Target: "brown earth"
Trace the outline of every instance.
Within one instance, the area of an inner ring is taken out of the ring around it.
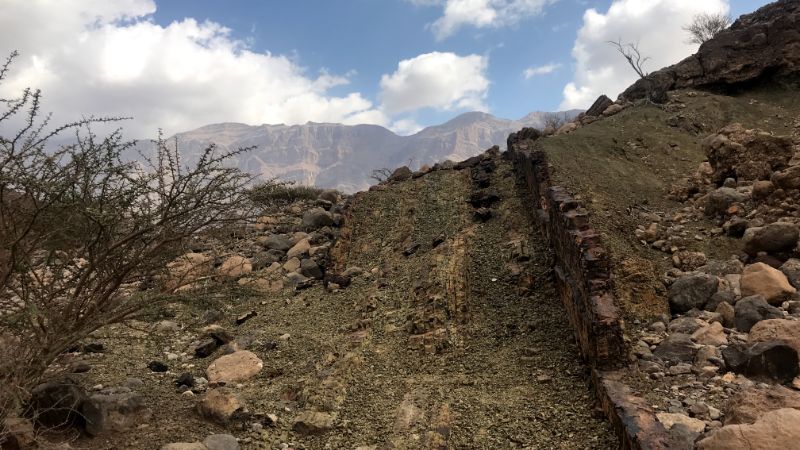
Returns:
[[[472,189],[468,170],[444,170],[361,194],[353,202],[347,227],[348,240],[340,249],[342,268],[357,266],[365,270],[348,288],[330,293],[318,284],[304,291],[258,294],[232,286],[212,292],[196,291],[168,307],[152,311],[138,321],[105,328],[91,337],[106,344],[106,353],[87,358],[93,368],[80,381],[85,385],[117,386],[132,376],[145,381],[140,389],[154,416],[138,429],[104,438],[81,437],[72,445],[83,448],[152,449],[170,442],[195,442],[212,433],[230,433],[239,438],[243,448],[319,448],[352,449],[357,447],[383,449],[451,448],[614,449],[618,441],[598,411],[563,308],[551,285],[550,254],[543,239],[531,229],[508,163],[497,157],[498,169],[492,174],[492,186],[503,200],[494,206],[494,217],[486,223],[473,222],[473,208],[466,201]],[[186,353],[200,333],[206,310],[223,311],[222,325],[264,361],[264,368],[252,379],[229,385],[245,402],[253,418],[276,414],[278,423],[260,430],[236,423],[224,427],[201,420],[194,410],[199,397],[178,394],[173,381],[184,371],[199,376],[219,353],[204,359],[185,356],[176,361],[166,361],[166,352]],[[306,411],[319,411],[333,418],[332,429],[315,435],[293,432],[292,421]],[[165,318],[180,323],[181,331],[162,334],[151,332],[151,324]],[[151,373],[145,366],[153,359],[164,360],[172,367],[166,374]],[[237,328],[233,319],[250,310],[259,314]],[[434,248],[431,241],[442,234],[446,240]],[[412,244],[420,245],[414,254],[403,255]]]

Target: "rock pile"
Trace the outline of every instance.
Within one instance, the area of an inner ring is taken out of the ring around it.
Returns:
[[[795,183],[793,174],[800,171],[800,145],[790,138],[777,136],[733,124],[703,140],[702,145],[708,159],[691,176],[674,187],[670,195],[686,205],[671,215],[643,214],[642,218],[648,221],[636,230],[636,238],[644,244],[672,254],[673,268],[664,275],[671,315],[651,323],[632,345],[632,357],[643,376],[669,387],[663,393],[667,403],[660,406],[659,420],[689,446],[698,438],[701,448],[738,448],[731,442],[748,434],[756,436],[795,413],[774,411],[783,408],[794,408],[800,393],[784,388],[800,389],[800,295],[796,292],[799,286],[800,182]],[[709,259],[704,253],[685,250],[690,242],[705,239],[709,236],[727,235],[739,243],[741,249],[726,260]],[[702,220],[715,221],[716,227],[701,234],[691,235],[688,225]],[[752,396],[755,389],[767,399],[754,408],[741,400],[744,395]],[[784,443],[794,435],[789,433],[774,442]]]

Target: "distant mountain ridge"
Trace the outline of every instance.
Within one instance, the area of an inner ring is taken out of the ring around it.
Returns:
[[[374,169],[391,168],[406,165],[416,168],[424,164],[430,165],[448,159],[459,161],[478,154],[493,145],[504,147],[507,135],[524,127],[543,128],[548,112],[534,112],[518,120],[501,119],[486,113],[471,112],[462,114],[443,124],[429,127],[409,136],[400,136],[383,127],[375,125],[348,125],[310,122],[303,125],[249,125],[237,123],[212,124],[176,135],[183,155],[190,160],[212,142],[223,150],[252,146],[256,149],[237,157],[236,164],[238,168],[266,179],[275,177],[325,188],[335,188],[345,192],[354,192],[368,188],[371,183],[370,175]],[[578,110],[563,112],[569,120],[578,114]]]

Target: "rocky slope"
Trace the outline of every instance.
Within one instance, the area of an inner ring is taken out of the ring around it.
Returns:
[[[380,126],[370,125],[347,126],[339,124],[317,123],[290,126],[282,125],[270,125],[252,126],[235,123],[213,124],[177,135],[183,155],[190,158],[212,142],[224,150],[253,146],[257,148],[237,158],[237,167],[266,179],[276,177],[325,188],[334,188],[350,193],[365,189],[375,181],[369,178],[373,170],[408,165],[415,167],[449,159],[457,161],[473,156],[494,145],[503,145],[508,134],[524,126],[543,129],[546,113],[534,112],[518,120],[501,119],[485,113],[473,112],[463,114],[444,124],[426,128],[412,136],[399,136]],[[572,119],[578,111],[564,112],[566,119]]]
[[[713,39],[703,44],[697,53],[674,65],[660,70],[637,82],[620,95],[620,99],[629,100],[644,98],[648,92],[662,93],[674,89],[701,87],[733,88],[744,83],[752,83],[764,77],[787,77],[797,83],[797,75],[800,69],[800,2],[796,0],[779,0],[764,7],[753,13],[741,16],[730,28],[721,32]]]

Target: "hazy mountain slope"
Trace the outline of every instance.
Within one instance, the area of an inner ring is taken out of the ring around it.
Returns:
[[[443,124],[426,128],[412,136],[399,136],[387,129],[376,125],[362,125],[350,126],[326,123],[308,123],[304,125],[270,125],[252,126],[236,123],[212,124],[177,135],[182,153],[189,160],[213,141],[223,150],[252,146],[256,148],[238,158],[236,164],[241,169],[265,178],[275,177],[323,187],[332,187],[348,192],[363,190],[370,185],[370,175],[374,169],[404,165],[415,167],[448,159],[459,160],[478,154],[492,145],[504,146],[508,134],[525,126],[542,128],[546,113],[534,112],[517,121],[501,119],[485,113],[472,112],[461,115]],[[568,111],[566,116],[573,117],[578,111]]]

